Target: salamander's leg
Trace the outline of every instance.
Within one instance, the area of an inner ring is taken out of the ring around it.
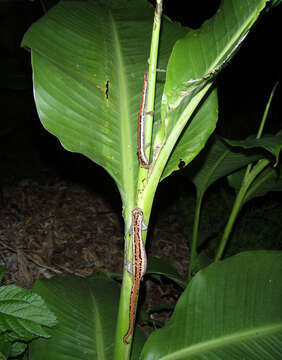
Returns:
[[[127,271],[132,275],[134,275],[133,272],[132,266],[132,262],[130,261],[129,260],[126,264]]]
[[[142,230],[147,230],[147,227],[143,219],[142,221]]]

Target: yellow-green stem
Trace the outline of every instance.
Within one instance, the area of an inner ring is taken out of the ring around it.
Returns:
[[[196,205],[194,222],[193,229],[193,235],[191,249],[189,266],[188,271],[188,281],[190,281],[192,276],[192,270],[193,268],[196,255],[197,246],[197,242],[199,225],[200,213],[202,201],[202,194],[199,198],[197,195]]]
[[[114,357],[115,360],[126,360],[130,358],[132,341],[132,337],[129,338],[129,344],[124,344],[122,339],[128,329],[129,323],[129,314],[131,290],[133,282],[133,276],[128,273],[126,263],[123,272],[123,281],[121,291],[120,303],[117,324],[116,339]],[[147,106],[146,110],[150,111],[154,109],[156,70],[158,51],[161,18],[162,6],[162,0],[157,0],[152,37],[150,58],[149,77],[149,83],[147,99]],[[136,207],[140,207],[144,210],[145,223],[148,224],[151,207],[143,209],[144,200],[143,199],[143,193],[147,183],[146,179],[148,175],[148,169],[140,168],[138,179],[137,192]],[[132,244],[133,238],[128,232],[128,223],[125,227],[126,234],[125,235],[125,242],[126,246],[125,251],[125,263],[129,261],[132,263]],[[153,120],[152,116],[147,116],[145,130],[145,143],[151,144],[152,128]],[[125,219],[131,219],[131,213],[132,209],[126,208]],[[145,150],[149,159],[150,146]],[[143,239],[145,243],[147,232],[143,232]],[[136,125],[138,120],[136,119]]]
[[[278,82],[276,82],[272,90],[270,95],[265,109],[264,112],[256,138],[256,139],[260,139],[262,135],[263,130],[265,125],[266,120],[269,110],[276,88],[278,84]],[[247,168],[245,173],[243,182],[247,179],[248,175],[251,170],[252,166],[252,164],[248,164]]]
[[[234,224],[242,205],[246,194],[250,186],[257,176],[271,161],[264,159],[258,162],[253,168],[251,172],[250,172],[242,185],[240,190],[237,195],[228,221],[225,228],[217,253],[215,257],[215,261],[219,261],[223,254],[228,240]]]
[[[149,63],[148,82],[148,89],[146,109],[147,114],[145,118],[145,144],[148,145],[145,152],[148,159],[150,160],[151,143],[153,123],[153,114],[154,110],[155,94],[156,74],[158,54],[159,44],[159,39],[161,23],[162,5],[162,0],[157,0],[156,5],[153,27],[151,44],[150,53]],[[142,198],[143,193],[142,191],[146,185],[146,180],[144,183],[144,179],[148,176],[148,169],[140,168],[139,176],[138,181],[138,194],[139,198]],[[149,214],[145,214],[145,219],[149,219]],[[137,201],[138,204],[138,198]]]

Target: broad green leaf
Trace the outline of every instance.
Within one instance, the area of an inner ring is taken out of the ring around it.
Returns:
[[[195,273],[211,264],[212,263],[212,259],[209,257],[208,256],[204,250],[202,250],[197,256],[193,262],[192,273]],[[200,245],[200,242],[198,242],[198,245]]]
[[[161,259],[155,258],[151,258],[151,256],[148,260],[148,264],[146,274],[152,274],[150,275],[154,277],[154,273],[155,274],[161,275],[170,279],[176,283],[181,287],[184,288],[186,287],[186,283],[177,271],[174,266],[169,263],[168,262]]]
[[[243,41],[254,23],[265,6],[265,0],[230,0],[221,2],[220,6],[215,16],[204,23],[200,29],[187,31],[186,36],[176,42],[169,60],[162,104],[162,127],[155,139],[154,148],[158,148],[165,137],[165,144],[162,150],[169,153],[186,125],[185,136],[178,144],[183,149],[187,143],[188,150],[183,154],[173,157],[168,163],[163,177],[167,176],[173,171],[178,169],[179,161],[183,160],[186,164],[192,160],[202,148],[215,127],[217,116],[217,104],[215,98],[199,117],[204,117],[200,123],[198,119],[190,134],[190,126],[186,124],[199,102],[205,95],[209,89],[212,81],[217,73],[228,63]],[[198,147],[191,146],[191,140],[194,136],[198,137]],[[212,111],[205,122],[207,111]],[[175,151],[177,152],[177,144]]]
[[[58,320],[58,326],[54,329],[50,330],[51,338],[49,341],[35,340],[30,347],[30,359],[33,360],[60,360],[73,359],[77,360],[102,359],[113,359],[117,315],[119,300],[119,286],[114,281],[101,279],[95,277],[91,277],[84,279],[73,276],[60,276],[47,280],[38,280],[35,284],[34,291],[38,293],[46,302],[50,308],[55,314]],[[133,359],[137,359],[144,341],[144,336],[138,329],[135,334],[133,349]]]
[[[9,357],[9,358],[13,358],[18,356],[20,355],[27,349],[28,345],[29,344],[25,343],[17,341],[17,342],[12,343],[11,346]]]
[[[218,116],[217,92],[214,90],[209,95],[202,104],[201,106],[192,117],[176,145],[169,159],[161,179],[163,179],[168,176],[173,171],[178,170],[181,162],[181,167],[190,163],[198,154],[205,145],[208,138],[215,128]]]
[[[282,131],[281,131],[276,135],[266,135],[259,139],[254,139],[256,138],[251,139],[241,140],[231,140],[225,139],[226,142],[230,145],[234,147],[241,147],[245,149],[263,148],[264,149],[268,151],[275,159],[275,167],[277,164],[279,159],[279,155],[282,147]]]
[[[64,147],[71,151],[80,152],[105,168],[115,180],[119,188],[123,200],[125,200],[125,190],[133,198],[135,194],[135,181],[138,169],[138,163],[136,155],[137,137],[137,120],[141,94],[143,74],[147,67],[153,15],[153,9],[143,0],[131,2],[124,0],[109,1],[90,0],[78,2],[61,2],[30,28],[23,40],[23,45],[32,49],[34,91],[38,112],[44,127],[59,138]],[[213,77],[230,59],[265,6],[265,0],[234,0],[223,2],[216,16],[204,24],[202,28],[196,31],[188,30],[163,18],[159,57],[159,67],[166,67],[174,42],[181,38],[174,47],[167,71],[167,79],[163,96],[164,79],[160,78],[157,87],[154,128],[152,144],[156,152],[165,144],[162,150],[165,158],[169,156],[188,120],[209,89]],[[179,158],[188,163],[203,147],[205,142],[215,127],[217,102],[213,93],[201,115],[201,121],[197,124],[195,114],[193,127],[188,126],[181,140],[175,148],[176,152],[169,162],[163,177],[178,168]],[[160,101],[162,95],[162,119],[160,122]],[[209,113],[205,126],[202,119]],[[191,141],[192,135],[197,140]]]
[[[245,203],[250,200],[256,197],[262,196],[271,191],[282,191],[282,177],[281,170],[277,169],[270,165],[259,174],[251,185],[247,192],[246,196],[244,198],[243,202]],[[228,181],[230,186],[231,186],[238,192],[241,186],[245,173],[245,169],[236,172],[228,176]]]
[[[197,188],[197,196],[201,198],[209,186],[219,179],[248,164],[262,157],[262,155],[246,151],[236,151],[229,146],[219,137],[214,137],[200,156],[192,164],[190,168],[187,172],[188,176]]]
[[[166,103],[163,99],[162,111],[168,112],[175,108],[177,104],[185,99],[205,82],[215,75],[229,60],[236,51],[252,26],[265,6],[266,1],[250,0],[232,0],[228,1],[222,1],[216,15],[204,23],[200,29],[187,32],[185,37],[177,41],[173,49],[168,65],[168,70],[167,79],[165,87]]]
[[[36,337],[43,337],[48,338],[49,336],[46,329],[43,327],[52,327],[57,323],[54,315],[48,308],[40,296],[25,289],[14,285],[0,286],[0,332],[3,332],[6,340],[12,341],[19,340],[28,341]]]
[[[248,164],[262,157],[263,155],[244,150],[236,151],[229,146],[220,138],[214,137],[202,153],[188,169],[187,174],[196,187],[197,193],[194,224],[193,229],[193,234],[191,246],[191,254],[188,275],[190,278],[194,269],[199,267],[195,264],[196,258],[197,248],[199,245],[198,233],[202,203],[204,195],[209,186],[219,179]]]
[[[45,128],[58,137],[64,147],[71,151],[81,153],[105,168],[116,181],[123,199],[127,196],[133,197],[135,193],[137,173],[139,166],[137,156],[137,122],[143,84],[143,73],[147,70],[154,10],[150,4],[143,0],[128,1],[124,0],[106,1],[91,0],[87,1],[62,1],[29,29],[23,40],[23,46],[31,48],[35,99],[40,118]],[[186,30],[164,18],[162,29],[162,39],[160,45],[160,58],[158,67],[165,68],[172,48],[176,40],[185,34]],[[163,78],[157,83],[156,117],[159,116],[161,95],[164,82]]]
[[[27,344],[22,342],[12,342],[14,343],[4,341],[4,337],[5,336],[1,335],[0,342],[0,360],[5,360],[16,357],[23,353],[26,349],[27,348]]]
[[[10,353],[11,345],[10,343],[6,342],[4,342],[1,338],[0,343],[0,360],[7,360],[8,357]]]
[[[254,360],[265,359],[280,360],[282,344],[282,288],[281,284],[282,262],[282,252],[269,251],[255,251],[242,253],[221,262],[215,263],[198,273],[192,280],[179,300],[171,319],[163,328],[154,332],[147,341],[141,355],[141,359],[160,360],[176,359],[195,360],[231,360],[243,359]]]

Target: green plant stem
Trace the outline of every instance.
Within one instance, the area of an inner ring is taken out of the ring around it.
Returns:
[[[278,82],[276,82],[272,90],[267,103],[262,119],[258,133],[256,137],[258,139],[260,139],[265,125],[265,123],[269,110],[276,88],[278,84]]]
[[[271,161],[267,159],[262,159],[256,164],[248,175],[244,180],[240,189],[236,197],[229,219],[227,223],[220,243],[215,257],[215,261],[219,261],[223,254],[228,240],[234,224],[238,214],[244,201],[245,196],[250,186],[255,179],[259,174]]]
[[[247,166],[240,190],[237,195],[232,211],[226,226],[216,255],[215,260],[216,261],[220,260],[225,249],[225,247],[231,232],[239,211],[243,203],[246,194],[250,186],[256,177],[270,162],[270,161],[266,159],[262,159],[252,168],[253,164],[250,164]],[[274,94],[277,86],[279,82],[276,82],[272,90],[267,103],[260,125],[256,138],[256,139],[260,139],[262,135],[266,120],[272,100]]]
[[[40,0],[40,1],[44,14],[48,12],[46,11],[48,11],[46,6],[44,2],[44,0]]]
[[[159,46],[159,38],[161,25],[162,5],[162,0],[157,0],[156,5],[153,28],[151,45],[150,52],[149,68],[148,81],[148,94],[146,110],[147,113],[145,121],[146,121],[146,126],[145,143],[150,145],[147,149],[147,155],[149,156],[151,145],[152,132],[153,120],[153,115],[155,99],[156,72]]]
[[[267,103],[260,125],[256,138],[256,139],[260,139],[262,135],[266,120],[274,94],[278,84],[278,82],[276,82],[272,90]],[[247,178],[252,167],[252,164],[248,164],[248,166],[247,166],[243,181],[244,182]]]
[[[202,201],[202,193],[201,196],[199,198],[197,197],[195,212],[195,215],[193,227],[193,233],[191,249],[190,259],[188,271],[188,282],[191,280],[192,276],[192,270],[193,268],[196,255],[197,246],[197,242],[199,225],[200,213]]]
[[[154,108],[155,96],[156,74],[158,54],[159,44],[160,29],[161,25],[162,5],[162,0],[157,0],[156,5],[153,27],[151,44],[150,51],[149,65],[148,80],[148,88],[146,108],[145,125],[145,144],[148,144],[145,151],[148,159],[150,160],[151,143],[152,137],[153,120]],[[138,191],[137,193],[140,199],[142,196],[142,190],[146,184],[144,181],[144,177],[148,176],[148,169],[140,168],[139,176],[138,181]]]
[[[123,281],[122,285],[119,310],[117,324],[116,338],[114,359],[117,360],[123,359],[125,360],[130,358],[132,340],[132,336],[129,340],[130,344],[123,344],[122,338],[128,329],[129,323],[129,312],[130,306],[131,290],[133,283],[133,276],[128,273],[126,264],[125,263],[123,274]],[[156,72],[158,52],[162,7],[162,0],[157,0],[153,28],[151,45],[149,73],[148,77],[149,81],[146,111],[149,112],[153,111],[154,107],[155,92]],[[140,168],[138,179],[136,205],[144,210],[145,223],[148,224],[151,207],[143,209],[143,191],[147,184],[145,180],[148,175],[148,169]],[[153,116],[148,114],[146,117],[145,138],[145,143],[151,144]],[[128,231],[125,235],[126,252],[125,261],[130,261],[132,264],[132,246],[133,238]],[[131,220],[131,211],[133,210],[128,207],[126,210],[125,218]],[[147,232],[143,232],[143,240],[145,243]],[[146,150],[147,155],[149,159],[150,145]],[[127,225],[124,230],[128,229]]]
[[[145,214],[149,212],[151,208],[155,192],[169,157],[172,152],[175,145],[184,128],[187,123],[187,119],[190,119],[192,115],[196,109],[201,100],[212,86],[212,81],[204,86],[191,100],[186,110],[182,113],[170,134],[169,138],[168,138],[158,154],[156,163],[153,164],[153,168],[151,173],[148,179],[147,185],[144,190],[141,204],[142,204],[141,208],[145,210]]]

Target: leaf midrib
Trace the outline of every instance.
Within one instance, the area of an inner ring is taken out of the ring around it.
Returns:
[[[207,354],[214,349],[222,346],[226,346],[235,344],[240,342],[243,340],[249,340],[253,338],[259,339],[257,338],[264,336],[281,331],[282,331],[282,322],[276,324],[265,326],[255,327],[249,330],[242,331],[230,334],[225,336],[219,337],[215,339],[204,341],[172,353],[161,358],[163,360],[177,359],[179,360],[188,358],[186,357],[206,352]]]
[[[120,145],[121,147],[120,151],[121,157],[121,173],[120,190],[122,198],[124,197],[126,188],[126,193],[128,197],[134,193],[133,170],[129,174],[128,169],[134,169],[134,166],[132,153],[134,152],[129,150],[134,148],[130,117],[129,108],[130,110],[129,99],[129,95],[127,79],[125,71],[125,67],[123,59],[123,55],[121,51],[121,47],[118,34],[118,31],[113,17],[111,16],[112,29],[113,33],[114,42],[116,65],[116,69],[118,82],[117,84],[119,96],[119,109],[120,135],[121,141]]]

